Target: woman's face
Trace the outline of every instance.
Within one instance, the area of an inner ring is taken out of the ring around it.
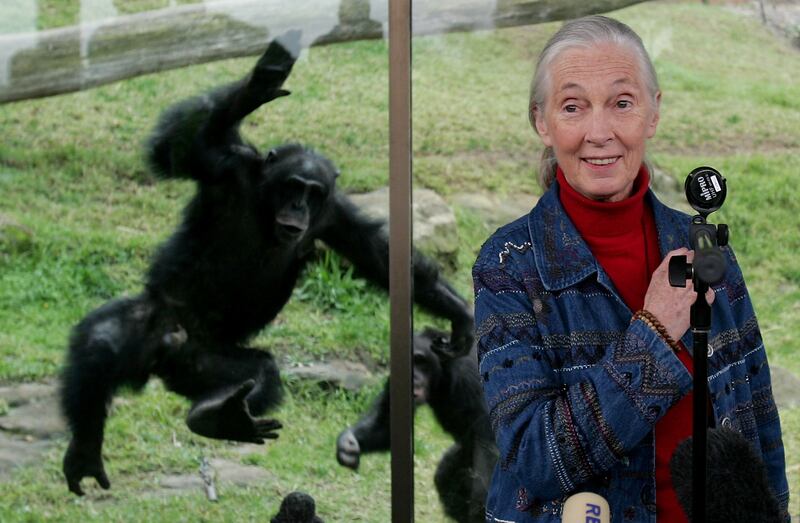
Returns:
[[[595,200],[618,201],[628,196],[644,158],[646,140],[655,134],[659,117],[658,108],[660,92],[654,104],[647,90],[635,54],[615,44],[608,43],[591,48],[568,49],[556,57],[550,65],[550,83],[543,112],[535,107],[535,122],[537,130],[544,144],[553,148],[557,161],[570,185],[581,194]]]

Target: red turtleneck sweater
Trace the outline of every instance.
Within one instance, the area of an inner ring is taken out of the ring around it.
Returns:
[[[635,181],[631,196],[619,202],[604,202],[592,200],[580,194],[568,184],[560,168],[557,172],[560,200],[565,210],[600,265],[610,278],[620,296],[631,311],[636,311],[642,308],[652,274],[661,262],[656,228],[652,210],[645,199],[649,184],[649,173],[643,165]],[[680,442],[692,434],[692,392],[675,404],[655,425],[656,467],[656,499],[658,520],[673,523],[687,522],[686,516],[678,503],[669,472],[669,460]],[[676,354],[689,371],[693,372],[692,360],[685,349]]]

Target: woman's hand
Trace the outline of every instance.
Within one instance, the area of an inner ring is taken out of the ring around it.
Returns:
[[[669,282],[668,275],[669,260],[673,256],[686,254],[688,263],[693,261],[694,251],[685,248],[681,248],[676,250],[669,252],[653,274],[644,301],[644,308],[655,316],[666,329],[668,334],[677,342],[690,327],[690,306],[696,301],[697,295],[693,288],[692,282],[688,279],[686,287],[672,287]],[[713,303],[716,294],[710,287],[706,294],[706,299],[709,304]]]

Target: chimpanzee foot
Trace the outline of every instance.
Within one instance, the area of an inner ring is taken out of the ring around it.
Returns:
[[[356,470],[358,469],[360,462],[360,445],[352,430],[349,428],[341,432],[337,440],[337,460],[340,465]]]
[[[64,456],[62,469],[70,491],[79,496],[83,496],[84,492],[80,484],[82,479],[86,477],[94,478],[103,489],[110,489],[110,483],[104,468],[99,443],[87,444],[79,441],[73,437]]]
[[[223,392],[218,395],[199,402],[192,407],[187,418],[187,425],[193,432],[206,437],[252,443],[263,444],[265,439],[276,439],[279,435],[276,431],[283,426],[278,420],[254,418],[250,413],[248,405],[245,399],[255,385],[255,380],[248,380],[231,392]]]

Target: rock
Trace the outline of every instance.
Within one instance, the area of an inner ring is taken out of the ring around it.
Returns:
[[[39,461],[42,454],[55,444],[55,436],[60,436],[66,429],[58,409],[57,388],[54,383],[22,383],[0,387],[0,402],[3,406],[3,410],[0,414],[0,481],[8,480],[14,468]]]
[[[216,483],[222,484],[226,483],[238,486],[249,486],[275,480],[275,476],[263,468],[252,465],[246,465],[223,459],[211,459],[209,463]],[[198,471],[194,473],[165,476],[158,482],[161,487],[168,490],[183,491],[205,491],[205,485]]]
[[[477,215],[493,230],[529,213],[538,200],[538,196],[522,193],[501,197],[490,194],[468,193],[459,193],[450,198],[452,202],[460,207],[470,211]]]
[[[60,413],[57,398],[52,398],[29,402],[16,408],[11,408],[7,414],[0,417],[0,429],[10,432],[29,435],[42,439],[46,439],[62,434],[67,430]]]
[[[675,179],[673,175],[658,167],[654,167],[651,176],[651,187],[660,201],[671,208],[680,210],[688,214],[693,215],[697,214],[688,203],[686,199],[683,183]],[[683,177],[689,174],[688,171]]]
[[[301,379],[317,381],[322,387],[328,389],[341,388],[352,391],[357,391],[365,385],[371,383],[375,379],[366,366],[361,363],[338,360],[300,366],[290,367],[283,370],[284,375]]]
[[[426,189],[418,189],[413,191],[412,201],[413,219],[413,237],[414,247],[442,261],[452,261],[459,246],[456,221],[454,213],[443,199],[436,192]],[[372,192],[349,195],[350,199],[359,207],[364,214],[370,217],[383,220],[387,223],[385,230],[388,235],[389,197],[389,190],[387,186]]]
[[[774,398],[779,410],[797,407],[800,403],[800,398],[797,393],[800,391],[800,379],[796,375],[784,368],[776,366],[770,366],[771,381]]]
[[[39,462],[43,453],[54,444],[48,440],[39,440],[29,441],[24,438],[0,432],[0,482],[4,481],[10,478],[14,469],[31,463]]]
[[[9,407],[0,417],[0,430],[31,436],[41,439],[46,439],[63,434],[67,430],[64,421],[60,413],[57,392],[57,386],[53,383],[24,383],[0,387],[0,400]]]
[[[0,399],[6,402],[11,408],[32,401],[48,398],[54,399],[57,395],[57,385],[53,382],[46,382],[38,383],[33,382],[29,383],[20,383],[12,385],[0,386]]]

